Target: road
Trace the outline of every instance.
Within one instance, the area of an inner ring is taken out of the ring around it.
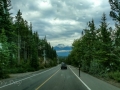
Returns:
[[[46,70],[41,71],[31,74],[27,75],[27,76],[15,79],[11,79],[4,81],[5,80],[0,81],[0,90],[120,90],[120,88],[118,88],[105,82],[100,80],[85,73],[81,72],[81,76],[79,79],[78,74],[78,69],[75,68],[71,66],[70,67],[69,65],[67,70],[62,70],[60,69],[60,65],[57,66]]]

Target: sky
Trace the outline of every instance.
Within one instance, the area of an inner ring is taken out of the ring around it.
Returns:
[[[100,21],[103,13],[105,13],[107,17],[107,21],[109,24],[109,26],[114,27],[114,21],[113,23],[112,18],[109,17],[110,7],[108,0],[11,0],[12,8],[11,12],[13,13],[12,16],[14,17],[17,13],[19,8],[22,13],[23,18],[29,22],[32,22],[33,27],[33,31],[37,31],[39,35],[40,39],[44,38],[46,34],[47,41],[53,46],[55,46],[59,44],[63,44],[67,46],[72,46],[73,41],[81,37],[81,31],[87,27],[87,22],[91,21],[93,18],[96,26],[96,28],[100,25]]]

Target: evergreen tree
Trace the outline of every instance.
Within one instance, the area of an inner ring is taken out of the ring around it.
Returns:
[[[0,78],[4,78],[5,74],[9,72],[5,71],[9,69],[10,74],[11,73],[23,72],[34,70],[38,70],[41,64],[43,63],[40,63],[40,60],[39,58],[43,58],[43,51],[45,48],[46,52],[46,56],[48,60],[52,60],[49,62],[52,62],[54,66],[55,65],[56,65],[57,56],[56,52],[53,48],[47,41],[46,36],[45,37],[43,40],[39,38],[38,32],[33,32],[32,29],[32,24],[31,22],[29,26],[29,23],[25,20],[24,20],[22,16],[22,13],[19,9],[16,16],[15,17],[15,21],[13,21],[13,19],[11,16],[10,10],[11,8],[11,0],[0,0]],[[44,46],[44,49],[43,47],[40,51],[40,46]],[[43,61],[42,59],[41,60]]]
[[[101,48],[103,52],[102,57],[103,55],[104,60],[103,61],[105,66],[108,66],[109,65],[108,61],[109,63],[109,55],[107,54],[109,54],[111,49],[111,45],[110,32],[108,31],[108,27],[106,21],[106,17],[104,13],[103,16],[101,20],[101,24],[100,27],[102,38],[101,36],[101,41],[102,47]]]
[[[120,24],[120,4],[119,0],[109,0],[109,1],[111,8],[110,15],[113,19],[114,20],[118,23]]]
[[[9,57],[10,53],[8,48],[9,46],[9,44],[7,42],[7,38],[5,34],[5,30],[3,29],[2,28],[2,33],[0,35],[0,78],[6,78],[6,76],[8,72],[7,73],[8,69],[7,71],[9,64]]]

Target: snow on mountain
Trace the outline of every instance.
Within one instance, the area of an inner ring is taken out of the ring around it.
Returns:
[[[63,44],[59,44],[55,47],[64,48],[66,46]]]
[[[59,44],[53,48],[56,50],[71,50],[73,48],[70,46],[66,46],[63,44]]]
[[[59,44],[53,48],[56,50],[58,56],[68,56],[68,55],[72,49],[72,47],[70,46],[66,46],[63,44]]]

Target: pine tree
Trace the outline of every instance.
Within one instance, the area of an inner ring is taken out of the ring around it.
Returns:
[[[9,57],[10,53],[8,48],[9,46],[9,44],[7,42],[7,38],[5,34],[5,30],[3,29],[2,28],[2,33],[0,35],[0,78],[6,78],[7,72],[8,74],[7,70],[9,65],[8,66],[9,62]]]
[[[120,24],[120,4],[119,0],[109,0],[109,1],[111,8],[110,15],[113,19],[114,20]]]
[[[110,69],[111,69],[111,63],[114,63],[116,58],[113,54],[112,52],[113,50],[112,41],[110,35],[111,37],[111,33],[109,31],[108,26],[106,22],[106,17],[104,13],[103,16],[101,20],[101,27],[100,25],[101,31],[101,36],[102,34],[101,40],[102,42],[101,49],[103,52],[103,56],[102,54],[103,58],[103,61],[102,62],[105,68],[106,67]]]

